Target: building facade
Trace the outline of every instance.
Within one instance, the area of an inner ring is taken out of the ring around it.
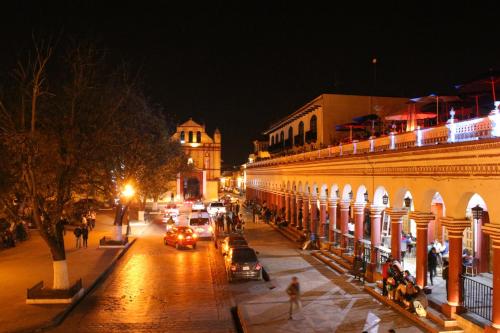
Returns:
[[[293,152],[320,148],[339,143],[345,134],[335,127],[340,124],[352,123],[353,118],[374,114],[379,117],[383,117],[404,107],[408,99],[395,97],[361,96],[356,95],[322,94],[297,110],[269,127],[264,133],[268,138],[269,149],[270,153]]]
[[[344,263],[353,263],[355,255],[361,257],[367,265],[366,277],[373,281],[380,280],[381,261],[390,255],[402,261],[401,235],[411,233],[416,240],[414,275],[419,286],[429,287],[427,261],[429,246],[435,239],[447,245],[449,265],[448,289],[437,305],[447,317],[456,321],[469,332],[482,332],[483,328],[470,322],[459,314],[468,311],[483,317],[487,332],[500,332],[500,265],[493,264],[500,256],[500,207],[495,203],[500,189],[500,111],[497,104],[489,116],[455,122],[452,115],[447,124],[398,134],[394,133],[341,145],[278,157],[246,164],[247,198],[263,202],[284,212],[290,231],[303,233],[329,251],[331,257]],[[470,265],[464,263],[465,253],[472,258]],[[464,274],[462,267],[470,267],[472,274]],[[483,288],[480,296],[474,296],[478,288]],[[353,232],[349,233],[349,223],[354,225]]]
[[[188,163],[193,165],[192,171],[179,174],[176,188],[177,200],[195,200],[199,199],[206,200],[217,200],[219,179],[221,175],[221,134],[217,128],[211,138],[206,132],[205,126],[197,123],[190,118],[188,121],[178,126],[176,132],[172,137],[173,140],[177,140],[181,143],[182,147],[188,158]]]

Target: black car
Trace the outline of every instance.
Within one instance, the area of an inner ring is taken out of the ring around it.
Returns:
[[[248,244],[244,237],[238,234],[234,235],[232,235],[225,237],[220,246],[221,250],[221,252],[223,255],[228,253],[230,248],[235,247],[248,246]]]
[[[228,253],[226,254],[225,259],[226,270],[229,282],[230,282],[236,279],[251,279],[258,280],[262,279],[262,266],[259,262],[256,253],[252,248],[246,247],[233,247],[235,248],[230,248]]]

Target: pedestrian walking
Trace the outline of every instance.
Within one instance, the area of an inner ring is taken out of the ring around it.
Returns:
[[[87,248],[87,245],[89,233],[89,227],[87,226],[83,226],[82,230],[83,246],[85,248]]]
[[[435,247],[432,247],[428,254],[428,268],[430,277],[431,285],[433,285],[433,276],[434,278],[437,274],[437,268],[438,262],[437,253]]]
[[[74,229],[74,233],[76,240],[76,248],[80,248],[81,246],[81,245],[82,228],[79,226],[78,226]]]
[[[289,310],[289,320],[292,320],[293,311],[294,305],[298,310],[302,307],[300,299],[300,285],[297,277],[293,276],[295,277],[292,277],[292,281],[288,287],[287,287],[286,291],[289,297],[289,301],[290,305]]]

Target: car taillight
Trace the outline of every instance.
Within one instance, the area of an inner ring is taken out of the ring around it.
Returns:
[[[185,237],[182,235],[178,235],[177,239],[178,238],[180,240],[181,240]]]
[[[255,266],[255,270],[259,270],[263,267],[259,264],[261,263],[257,263]]]
[[[236,265],[231,265],[230,270],[232,271],[236,271],[237,267]]]

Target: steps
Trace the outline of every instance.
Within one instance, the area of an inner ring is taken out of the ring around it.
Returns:
[[[324,263],[328,266],[336,271],[341,274],[344,274],[348,272],[344,267],[336,263],[336,261],[330,258],[321,251],[314,251],[310,253],[312,254],[311,255],[315,257]]]
[[[339,265],[343,267],[346,271],[351,271],[353,268],[353,263],[343,257],[339,256],[328,250],[321,250],[321,253],[325,256],[334,261]]]
[[[292,227],[280,228],[275,225],[271,223],[269,225],[274,229],[281,233],[284,236],[290,240],[297,243],[301,242],[304,236],[303,235],[300,230],[295,229],[297,228]]]
[[[426,331],[433,333],[464,333],[463,329],[457,326],[457,321],[455,320],[446,318],[443,314],[430,307],[427,308],[427,318],[420,317],[415,314],[408,311],[403,308],[398,304],[388,299],[380,293],[380,289],[365,285],[364,289],[370,294],[382,303],[389,306],[399,313],[407,318]]]

